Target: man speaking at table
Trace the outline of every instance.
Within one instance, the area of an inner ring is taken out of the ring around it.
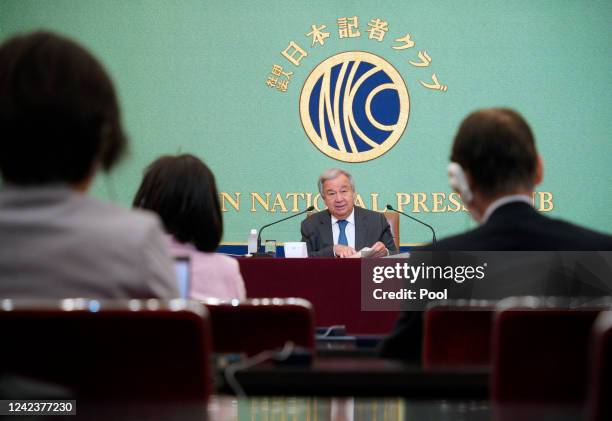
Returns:
[[[381,213],[354,206],[355,194],[355,186],[353,178],[348,172],[338,168],[331,168],[322,173],[318,181],[318,189],[328,209],[313,214],[301,223],[302,242],[306,242],[309,257],[338,257],[343,258],[356,256],[358,252],[365,247],[372,249],[368,257],[383,257],[396,251],[389,224]]]

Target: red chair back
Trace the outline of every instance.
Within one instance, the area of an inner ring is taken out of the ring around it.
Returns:
[[[253,299],[230,303],[216,303],[212,301],[204,302],[210,313],[214,349],[214,353],[245,353],[250,356],[265,350],[275,349],[283,346],[287,341],[291,341],[296,345],[314,351],[315,346],[314,333],[314,312],[311,304],[307,300],[292,298],[281,299],[277,298],[264,299]]]
[[[499,404],[558,404],[575,405],[584,402],[590,333],[593,323],[599,312],[595,309],[525,308],[509,308],[496,312],[493,333],[492,358],[493,363],[491,392],[493,400]]]
[[[76,400],[115,402],[186,402],[205,403],[212,390],[210,362],[211,349],[210,330],[207,311],[200,303],[177,300],[166,302],[154,300],[141,301],[137,300],[123,301],[71,300],[21,303],[3,300],[0,312],[0,330],[4,338],[0,347],[0,373],[20,379],[31,379],[60,386],[70,391]]]
[[[588,419],[592,421],[606,421],[612,419],[612,402],[610,399],[612,396],[612,311],[605,311],[600,314],[594,324],[591,353],[591,361],[588,404]]]
[[[490,364],[490,349],[494,309],[493,305],[443,304],[426,309],[425,313],[423,349],[423,363],[425,367],[480,366],[486,366]]]

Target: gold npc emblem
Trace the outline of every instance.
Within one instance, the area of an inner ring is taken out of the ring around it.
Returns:
[[[405,130],[409,118],[410,102],[406,84],[396,69],[384,59],[372,53],[357,51],[339,53],[325,60],[315,67],[306,80],[301,93],[299,106],[302,125],[311,142],[322,152],[332,158],[346,162],[362,162],[374,159],[389,151],[399,140]]]

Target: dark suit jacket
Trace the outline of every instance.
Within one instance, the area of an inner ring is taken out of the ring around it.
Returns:
[[[391,253],[396,251],[389,224],[384,216],[381,213],[354,206],[355,228],[355,249],[358,251],[364,247],[369,247],[378,241],[381,241]],[[331,222],[331,215],[328,210],[324,210],[310,216],[302,222],[301,227],[302,241],[306,242],[309,256],[314,257],[321,256],[334,257],[333,249],[334,243]]]
[[[545,217],[528,204],[521,202],[513,202],[496,209],[486,223],[473,230],[439,241],[436,250],[449,251],[594,251],[612,251],[612,236],[606,235],[563,221]],[[380,351],[381,357],[419,361],[421,357],[423,326],[423,312],[406,312],[402,313],[393,331],[382,344]],[[536,294],[540,285],[533,285],[533,291],[523,290],[521,295]],[[431,246],[426,249],[432,250]]]

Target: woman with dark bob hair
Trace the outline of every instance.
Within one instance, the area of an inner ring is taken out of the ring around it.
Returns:
[[[162,156],[149,165],[134,200],[133,206],[154,211],[160,216],[169,236],[168,240],[171,254],[175,256],[186,256],[190,258],[191,266],[191,284],[190,297],[197,299],[216,298],[224,300],[237,298],[242,299],[246,298],[244,283],[236,259],[215,252],[221,240],[223,231],[222,215],[214,176],[208,167],[199,159],[193,155],[185,154],[177,156]]]

